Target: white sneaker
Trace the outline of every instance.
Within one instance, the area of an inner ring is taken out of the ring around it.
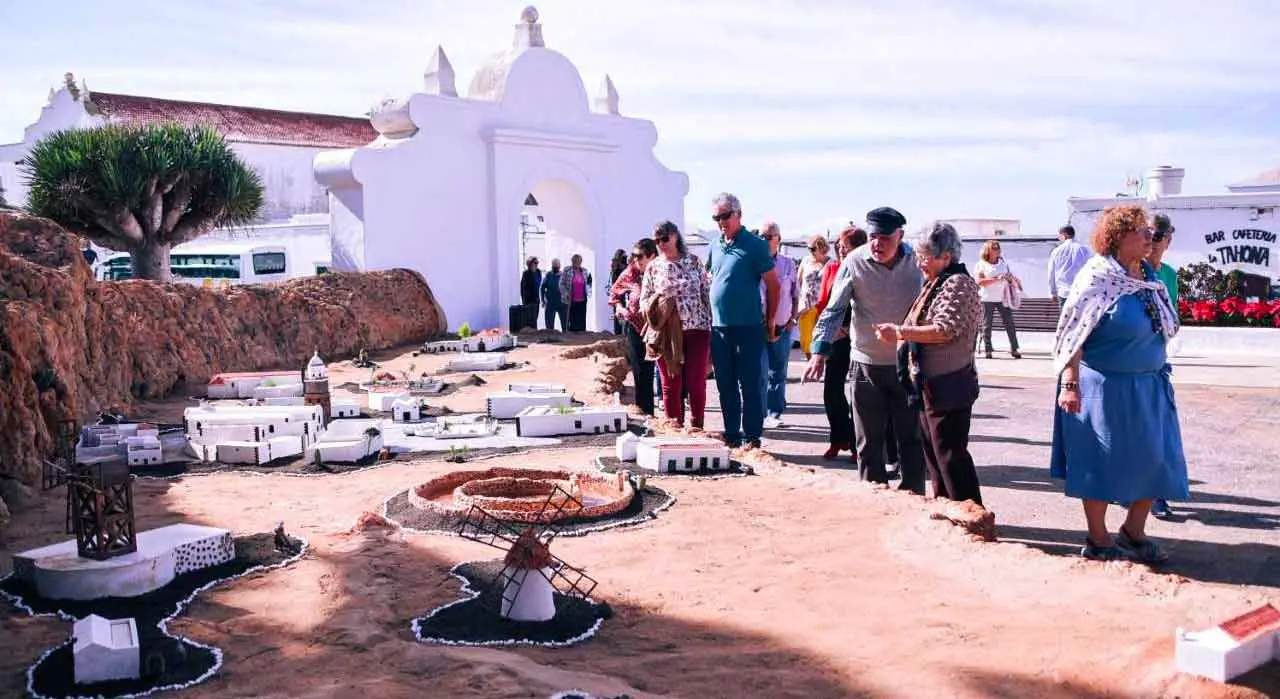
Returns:
[[[764,418],[763,423],[763,427],[766,429],[775,429],[783,426],[782,421],[777,417],[769,416]]]

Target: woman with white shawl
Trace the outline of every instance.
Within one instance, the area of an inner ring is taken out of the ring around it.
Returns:
[[[1091,239],[1096,256],[1089,260],[1075,280],[1062,309],[1054,354],[1054,370],[1060,376],[1053,434],[1051,475],[1066,481],[1065,494],[1082,499],[1088,530],[1082,556],[1094,560],[1134,560],[1150,564],[1166,561],[1167,555],[1145,534],[1153,499],[1179,500],[1189,497],[1188,479],[1165,344],[1179,331],[1179,320],[1164,286],[1145,259],[1153,240],[1146,212],[1138,205],[1111,207],[1102,213]],[[1104,520],[1109,503],[1130,503],[1125,521],[1113,539]]]

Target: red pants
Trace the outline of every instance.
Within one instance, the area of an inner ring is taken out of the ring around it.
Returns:
[[[684,411],[683,392],[688,390],[692,426],[700,428],[704,425],[707,375],[710,353],[710,331],[685,329],[683,333],[684,364],[673,371],[664,360],[658,359],[657,365],[661,373],[663,398],[666,417],[677,421],[680,425],[684,425]]]

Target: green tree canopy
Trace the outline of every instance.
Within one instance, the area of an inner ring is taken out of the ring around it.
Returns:
[[[56,132],[38,142],[20,166],[30,185],[27,208],[33,213],[48,218],[108,249],[131,252],[134,278],[164,280],[170,279],[169,252],[172,246],[195,239],[218,227],[243,225],[254,221],[263,205],[263,187],[259,176],[242,162],[218,132],[207,126],[188,127],[176,124],[113,124],[100,127]]]

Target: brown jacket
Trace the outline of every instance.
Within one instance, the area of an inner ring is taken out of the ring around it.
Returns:
[[[643,338],[646,351],[646,359],[651,360],[661,359],[670,367],[683,365],[683,328],[675,297],[664,295],[653,295],[640,310],[646,324]]]

